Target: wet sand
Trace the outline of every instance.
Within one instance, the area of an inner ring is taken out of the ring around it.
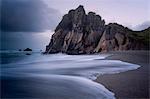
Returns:
[[[135,70],[133,70],[121,73],[109,75],[106,74],[106,75],[99,76],[96,80],[96,82],[98,82],[105,86],[107,88],[111,91],[115,93],[115,97],[118,99],[149,99],[149,88],[150,90],[149,81],[150,78],[149,73],[149,69],[150,71],[149,64],[149,51],[126,51],[122,52],[109,52],[113,55],[106,58],[106,59],[115,60],[119,60],[123,61],[140,65],[141,67]]]

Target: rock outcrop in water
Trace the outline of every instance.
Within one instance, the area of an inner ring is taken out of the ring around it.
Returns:
[[[57,27],[56,26],[55,32],[52,36],[50,43],[46,47],[46,49],[45,53],[56,53],[60,52],[70,54],[87,54],[116,50],[135,50],[148,49],[147,41],[145,41],[145,34],[147,40],[147,34],[148,36],[148,42],[149,40],[149,36],[148,31],[150,34],[150,28],[144,31],[144,37],[143,35],[143,31],[140,31],[140,33],[135,32],[123,26],[116,23],[111,23],[107,25],[105,25],[105,21],[98,15],[93,12],[88,12],[90,13],[86,14],[84,8],[80,5],[77,9],[68,11],[68,14],[64,15],[61,21]]]
[[[33,50],[29,48],[25,48],[27,49],[24,49],[24,51],[31,51]]]

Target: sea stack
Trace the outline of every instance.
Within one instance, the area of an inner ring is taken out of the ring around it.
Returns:
[[[33,50],[29,48],[25,48],[27,49],[24,49],[24,51],[31,51]]]
[[[67,15],[66,13],[63,17],[61,21],[58,25],[55,30],[55,32],[52,36],[50,43],[46,46],[46,51],[44,52],[48,54],[51,53],[58,53],[60,52],[68,54],[91,54],[95,53],[111,51],[122,50],[137,50],[148,49],[147,41],[145,41],[145,37],[148,39],[150,39],[145,36],[149,35],[148,33],[150,33],[150,28],[149,28],[145,30],[136,32],[116,23],[105,24],[105,20],[101,18],[102,17],[93,12],[89,12],[87,15],[86,13],[83,6],[81,4],[79,7],[73,10],[70,10]],[[142,34],[145,33],[144,35]]]

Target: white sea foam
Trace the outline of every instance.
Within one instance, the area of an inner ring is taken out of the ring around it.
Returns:
[[[3,68],[4,67],[11,67],[9,68],[4,68],[2,72],[7,71],[7,72],[4,73],[9,73],[8,71],[13,72],[18,71],[15,73],[31,73],[34,71],[35,74],[37,72],[43,74],[50,74],[73,75],[77,75],[84,76],[88,78],[94,78],[95,74],[99,75],[104,74],[109,74],[118,73],[134,69],[136,69],[141,66],[138,65],[129,63],[118,60],[106,60],[104,59],[110,55],[108,55],[102,54],[104,55],[72,55],[58,54],[46,55],[36,54],[34,55],[33,55],[24,59],[24,60],[17,62],[18,63],[4,64]]]
[[[53,82],[59,83],[56,81],[60,81],[60,79],[64,80],[65,81],[70,81],[73,83],[77,82],[79,86],[80,83],[80,86],[85,84],[86,88],[87,88],[88,85],[91,91],[85,93],[89,93],[93,91],[93,95],[99,95],[99,91],[100,93],[103,98],[99,98],[101,99],[105,98],[108,99],[112,99],[114,98],[114,94],[106,89],[105,87],[92,81],[87,79],[87,78],[94,79],[99,75],[105,74],[109,74],[118,73],[130,70],[136,69],[140,67],[139,65],[129,63],[118,60],[105,60],[105,58],[109,56],[108,54],[96,55],[72,55],[58,54],[44,55],[38,54],[34,54],[36,55],[32,55],[17,63],[3,64],[1,72],[1,76],[9,77],[7,76],[16,77],[26,77],[24,76],[30,77],[34,75],[35,76],[50,77],[48,78],[55,81]],[[64,83],[70,85],[70,82],[66,83]],[[100,99],[98,98],[93,98],[96,99]],[[86,99],[90,99],[92,98],[88,98]]]

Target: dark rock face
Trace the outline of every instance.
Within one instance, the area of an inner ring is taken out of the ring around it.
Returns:
[[[104,51],[110,51],[115,50],[113,51],[120,50],[141,50],[146,48],[143,46],[145,46],[141,40],[138,40],[133,37],[132,39],[129,35],[129,34],[133,32],[129,30],[130,29],[125,28],[122,26],[115,23],[112,24],[108,24],[105,29],[105,31],[104,31],[102,36],[99,42],[99,43],[95,49],[95,52]]]
[[[122,26],[116,23],[111,23],[107,25],[105,25],[105,21],[101,19],[101,17],[93,12],[88,12],[90,13],[86,14],[84,9],[83,6],[80,5],[77,9],[73,10],[70,10],[69,13],[63,16],[62,20],[57,27],[56,26],[55,32],[52,36],[50,43],[46,46],[46,50],[45,53],[56,53],[61,52],[69,54],[86,54],[97,53],[102,51],[121,50],[134,50],[139,49],[137,50],[144,49],[145,49],[145,47],[144,43],[140,40],[136,39],[128,34],[132,34],[133,31],[129,30],[129,29]]]

